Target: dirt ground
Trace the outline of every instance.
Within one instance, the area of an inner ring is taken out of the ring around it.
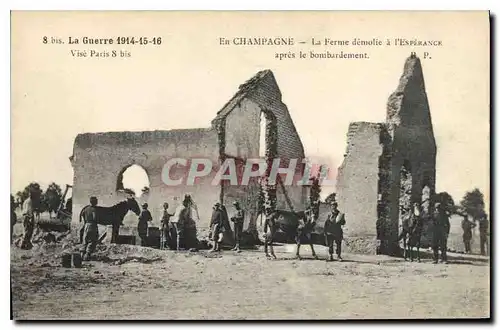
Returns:
[[[166,251],[127,245],[100,245],[93,261],[85,263],[83,269],[63,268],[60,261],[63,250],[72,249],[74,238],[57,237],[58,243],[37,243],[29,252],[12,246],[11,253],[12,299],[14,319],[202,319],[221,320],[232,319],[318,319],[415,318],[472,318],[489,317],[490,294],[489,263],[487,257],[455,256],[449,264],[432,264],[429,259],[411,263],[392,257],[345,254],[343,262],[326,262],[326,249],[321,246],[314,247],[322,260],[313,260],[307,246],[300,249],[304,260],[294,260],[294,246],[288,245],[276,247],[278,260],[267,260],[261,250],[248,250],[239,254],[229,251],[213,254],[203,251],[197,253]]]

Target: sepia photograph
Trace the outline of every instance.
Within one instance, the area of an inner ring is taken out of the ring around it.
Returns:
[[[11,11],[11,94],[10,251],[11,318],[15,320],[367,320],[491,319],[490,109],[490,12],[482,11],[15,11]]]

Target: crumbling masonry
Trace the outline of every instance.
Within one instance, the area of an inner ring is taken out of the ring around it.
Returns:
[[[401,252],[397,240],[400,223],[409,213],[412,203],[417,202],[423,205],[424,225],[423,246],[428,246],[430,239],[429,226],[430,222],[429,213],[433,205],[429,197],[435,193],[436,155],[437,150],[434,137],[430,111],[426,93],[421,63],[417,57],[412,56],[407,59],[396,91],[390,95],[387,105],[386,123],[353,122],[349,126],[347,137],[347,148],[344,160],[338,171],[337,184],[337,196],[339,207],[346,215],[346,233],[350,239],[362,239],[369,242],[372,253],[397,255]]]
[[[186,129],[163,131],[91,133],[80,134],[75,138],[73,154],[70,158],[74,171],[73,196],[73,221],[78,222],[78,214],[89,201],[89,196],[96,195],[99,199],[99,204],[109,206],[123,199],[121,180],[124,170],[134,164],[141,166],[147,173],[150,184],[149,194],[140,197],[140,202],[148,202],[155,224],[159,225],[163,202],[169,202],[171,214],[182,198],[184,194],[190,193],[198,206],[200,221],[197,225],[202,231],[208,227],[213,204],[217,201],[223,202],[231,213],[231,203],[237,199],[246,211],[245,228],[255,228],[258,204],[259,188],[257,180],[251,181],[249,186],[231,185],[223,182],[219,187],[210,184],[223,161],[228,157],[235,158],[239,174],[246,159],[259,158],[260,148],[266,148],[266,157],[281,157],[281,167],[287,166],[289,159],[298,159],[296,174],[301,177],[304,169],[301,160],[305,158],[303,146],[286,106],[281,100],[281,94],[272,71],[266,70],[258,73],[251,79],[241,86],[236,94],[217,114],[210,128]],[[162,170],[167,161],[173,158],[183,158],[188,159],[199,158],[210,159],[214,165],[210,175],[196,180],[192,187],[185,184],[186,173],[190,165],[176,167],[170,174],[171,179],[184,178],[183,184],[176,186],[168,186],[162,180]],[[288,210],[290,199],[296,211],[303,210],[306,193],[305,187],[293,186],[287,188],[287,195],[277,188],[276,204],[278,208]],[[266,118],[266,137],[265,146],[260,146],[260,130],[261,112]]]

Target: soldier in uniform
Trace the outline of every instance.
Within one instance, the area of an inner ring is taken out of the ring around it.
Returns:
[[[30,193],[30,195],[25,201],[23,205],[23,211],[24,209],[23,218],[24,233],[21,245],[21,249],[31,249],[33,245],[32,245],[31,241],[33,234],[35,222],[34,224],[34,211],[33,198],[33,194]]]
[[[189,228],[190,223],[192,220],[190,215],[191,211],[192,200],[190,196],[186,194],[182,202],[182,205],[178,207],[171,222],[172,226],[170,233],[172,241],[175,236],[175,245],[177,250],[185,249],[189,240],[189,231],[196,228]]]
[[[265,209],[266,214],[264,228],[264,248],[266,257],[270,257],[268,250],[268,246],[269,246],[272,257],[276,258],[274,253],[273,242],[275,234],[278,229],[279,225],[276,221],[279,219],[279,215],[276,209],[272,207],[268,206]]]
[[[462,214],[463,218],[461,224],[463,231],[463,241],[465,249],[465,253],[471,253],[472,228],[473,229],[476,225],[476,224],[468,220],[468,215],[464,213]]]
[[[163,205],[163,213],[161,221],[161,249],[165,249],[168,246],[170,246],[170,218],[173,214],[168,213],[169,204],[166,201]]]
[[[10,202],[11,202],[10,206],[11,210],[10,216],[11,228],[10,235],[11,237],[10,242],[12,245],[13,239],[14,227],[17,222],[17,216],[15,211],[16,205],[14,197],[11,194],[10,198]]]
[[[138,228],[138,234],[141,239],[141,246],[147,246],[147,242],[148,222],[152,221],[152,217],[150,212],[148,209],[148,205],[149,204],[145,203],[142,206],[142,211],[139,217]]]
[[[89,261],[92,253],[93,253],[97,244],[98,238],[98,220],[97,209],[98,199],[93,195],[90,199],[90,206],[85,209],[82,215],[84,223],[83,232],[83,244],[81,249],[81,253],[84,261]]]
[[[479,220],[480,243],[480,251],[481,255],[485,255],[489,253],[489,244],[488,240],[489,224],[486,214],[483,214]]]
[[[333,244],[336,243],[336,249],[338,260],[341,261],[341,246],[343,238],[343,231],[342,226],[345,225],[345,219],[344,214],[339,211],[337,202],[333,202],[331,205],[331,210],[326,219],[324,226],[325,242],[329,249],[329,260],[333,262]]]
[[[220,251],[220,244],[223,238],[223,232],[224,228],[223,223],[223,215],[220,203],[215,203],[214,208],[213,206],[213,211],[210,224],[210,237],[213,242],[213,248],[209,252],[216,252]]]
[[[439,249],[441,252],[441,258],[442,262],[447,263],[447,241],[450,229],[449,214],[445,207],[442,203],[436,203],[433,219],[433,242],[432,246],[434,255],[434,264],[438,263],[439,255]]]
[[[242,235],[244,220],[244,211],[242,210],[240,205],[238,201],[234,201],[233,204],[236,210],[236,211],[233,217],[231,217],[231,220],[234,224],[234,233],[235,247],[231,250],[234,251],[241,252],[240,247],[241,235]]]

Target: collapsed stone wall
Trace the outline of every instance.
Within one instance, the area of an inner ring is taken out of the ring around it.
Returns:
[[[218,145],[215,131],[208,129],[181,130],[144,132],[132,132],[88,133],[78,135],[75,141],[73,152],[72,161],[74,172],[73,197],[73,221],[78,223],[78,215],[81,210],[89,201],[89,196],[93,195],[99,198],[99,205],[110,206],[124,199],[124,194],[117,190],[117,182],[124,169],[134,164],[141,166],[147,173],[150,183],[150,193],[144,198],[139,198],[139,202],[148,202],[154,221],[154,225],[159,225],[163,202],[169,202],[171,214],[180,202],[184,194],[190,193],[198,204],[202,225],[206,225],[210,215],[212,205],[220,188],[210,185],[213,175],[208,176],[193,186],[183,184],[176,186],[169,186],[164,183],[162,177],[162,170],[168,159],[179,157],[188,158],[207,158],[217,163],[218,157]],[[172,179],[182,178],[189,167],[180,166],[172,169],[170,175]]]
[[[379,170],[378,193],[377,216],[376,223],[377,243],[376,254],[386,254],[389,250],[389,243],[386,237],[390,237],[389,233],[393,230],[391,223],[391,211],[390,207],[392,170],[392,137],[388,130],[387,124],[382,124],[379,137],[382,150],[381,154],[379,157]]]
[[[425,188],[429,189],[431,197],[435,192],[436,156],[437,152],[432,123],[430,109],[425,88],[423,73],[420,60],[416,56],[411,56],[406,60],[403,72],[396,90],[389,98],[387,108],[387,120],[393,140],[392,160],[393,186],[393,198],[391,198],[391,212],[392,229],[390,241],[392,242],[392,253],[396,253],[399,248],[397,241],[398,228],[400,221],[398,210],[400,188],[399,182],[396,178],[406,162],[411,172],[412,180],[410,198],[411,202],[423,203],[422,195]],[[430,223],[431,219],[428,215],[424,220],[424,232],[421,243],[425,246],[430,245]],[[427,206],[428,212],[434,206],[431,198]]]
[[[398,255],[400,251],[398,240],[398,236],[402,219],[407,216],[411,204],[417,202],[424,206],[424,230],[422,242],[425,247],[430,244],[430,211],[433,206],[432,199],[426,199],[435,193],[436,156],[437,150],[434,137],[430,112],[420,60],[416,56],[411,56],[405,61],[404,69],[397,88],[390,96],[387,104],[386,123],[351,123],[348,132],[348,146],[344,161],[339,170],[337,181],[337,196],[339,200],[339,207],[346,213],[347,225],[351,236],[376,236],[378,241],[377,253],[394,255]]]
[[[249,98],[259,105],[263,111],[271,112],[276,121],[276,157],[279,157],[281,161],[280,168],[287,168],[290,164],[290,159],[296,159],[297,163],[294,171],[297,179],[302,177],[306,165],[302,161],[305,157],[304,148],[297,131],[288,108],[282,101],[282,95],[272,71],[267,70],[262,72],[262,78],[257,88],[249,94]],[[291,210],[287,202],[290,201],[295,211],[303,211],[305,208],[305,200],[307,196],[307,188],[303,186],[294,185],[286,187],[285,191],[279,184],[276,190],[277,208],[285,210]]]
[[[260,130],[260,115],[263,111],[273,118],[273,150],[283,161],[282,166],[294,157],[300,160],[296,171],[300,174],[303,168],[300,162],[304,157],[303,147],[287,108],[281,101],[281,93],[271,71],[265,70],[260,72],[240,87],[238,91],[218,113],[209,128],[175,130],[165,131],[129,132],[88,133],[78,135],[75,140],[73,154],[70,158],[74,171],[73,196],[73,222],[78,222],[78,216],[81,210],[89,201],[89,197],[93,195],[99,197],[99,205],[110,206],[126,197],[119,191],[117,182],[125,169],[134,164],[142,167],[147,174],[150,182],[150,190],[148,194],[140,197],[139,202],[148,202],[156,226],[159,226],[163,202],[169,202],[171,214],[181,201],[184,194],[189,193],[197,204],[200,218],[199,229],[208,228],[213,204],[217,201],[223,202],[231,213],[231,203],[235,200],[240,201],[247,210],[246,228],[255,226],[258,195],[258,186],[254,178],[248,186],[232,185],[213,186],[212,182],[222,163],[227,157],[235,158],[239,173],[243,173],[246,158],[259,158]],[[182,184],[175,186],[166,185],[162,178],[162,170],[167,161],[176,157],[187,159],[202,158],[211,160],[213,165],[210,174],[195,181],[195,185],[187,186],[185,182],[190,165],[173,167],[170,173],[171,179],[183,178]],[[302,209],[305,196],[305,187],[286,187],[297,209]],[[288,209],[282,198],[278,195],[278,207]],[[136,226],[135,216],[134,222],[127,225]]]
[[[260,107],[254,102],[247,98],[243,98],[224,117],[215,122],[221,132],[224,132],[225,141],[220,144],[220,148],[221,162],[228,158],[234,159],[237,182],[232,183],[227,180],[222,181],[221,194],[221,201],[227,207],[230,217],[234,212],[233,202],[237,200],[245,211],[244,229],[247,229],[253,225],[257,216],[258,186],[256,182],[256,178],[250,178],[248,185],[241,185],[247,159],[259,159],[260,127]]]
[[[349,125],[347,137],[347,148],[343,163],[338,169],[337,182],[337,199],[340,209],[346,216],[345,235],[352,239],[361,239],[367,241],[372,248],[371,253],[376,253],[378,235],[377,220],[380,215],[379,204],[387,205],[387,194],[380,191],[383,187],[378,184],[386,171],[387,164],[381,163],[381,158],[387,150],[386,142],[381,137],[385,131],[385,125],[378,123],[356,122]],[[348,250],[353,249],[347,246]]]
[[[281,100],[282,96],[272,71],[266,70],[260,72],[240,87],[236,94],[217,115],[213,122],[226,137],[226,141],[221,150],[222,158],[231,157],[240,162],[251,158],[255,159],[259,158],[260,144],[260,124],[261,112],[266,116],[266,158],[269,162],[268,169],[275,158],[281,158],[280,168],[288,167],[291,159],[296,159],[298,163],[294,171],[296,177],[302,178],[304,167],[302,161],[305,157],[303,146],[292,119],[286,106]],[[233,200],[239,200],[247,209],[244,229],[255,229],[257,220],[259,185],[257,179],[251,179],[248,186],[237,186],[224,184],[222,188],[224,203],[229,206]],[[291,203],[295,211],[304,210],[304,203],[306,196],[306,188],[302,186],[290,186],[282,187],[277,184],[270,190],[275,191],[276,206],[278,209],[289,210]]]

